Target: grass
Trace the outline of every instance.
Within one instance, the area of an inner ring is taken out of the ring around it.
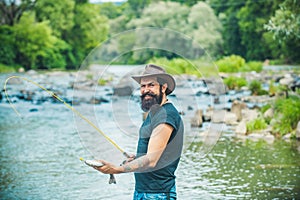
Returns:
[[[0,73],[11,73],[16,72],[16,71],[15,67],[11,66],[8,66],[0,63]]]
[[[262,130],[266,128],[267,128],[267,124],[263,118],[261,117],[256,119],[255,119],[251,121],[246,124],[247,128],[247,132],[252,132],[258,130]]]

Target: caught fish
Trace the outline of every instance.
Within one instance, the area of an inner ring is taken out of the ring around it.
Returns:
[[[79,159],[82,161],[87,165],[91,167],[99,167],[103,166],[103,163],[100,162],[96,160],[85,160],[82,158]],[[116,184],[116,180],[113,174],[110,174],[109,184]]]

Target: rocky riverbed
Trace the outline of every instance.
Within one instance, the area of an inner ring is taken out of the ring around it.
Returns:
[[[263,115],[272,118],[274,113],[271,108],[264,113],[260,113],[259,108],[267,103],[274,101],[280,95],[285,95],[285,93],[279,93],[272,95],[253,96],[247,87],[243,87],[238,90],[229,90],[223,83],[223,79],[229,76],[228,74],[221,73],[219,77],[209,78],[199,78],[189,75],[174,76],[177,82],[177,88],[169,98],[178,106],[180,112],[184,117],[190,129],[200,131],[203,136],[210,135],[210,130],[206,128],[215,124],[225,124],[221,131],[234,131],[237,137],[242,139],[263,140],[271,144],[275,139],[275,137],[272,133],[272,127],[268,126],[266,129],[250,133],[247,132],[246,123]],[[85,70],[73,72],[37,72],[32,70],[16,74],[36,82],[48,90],[59,96],[67,103],[74,106],[82,104],[92,104],[99,105],[109,103],[118,98],[126,98],[135,102],[139,102],[139,94],[138,85],[129,77],[133,74],[137,74],[141,70],[141,66],[117,66],[108,68],[103,66],[92,66],[89,70]],[[21,79],[13,78],[7,82],[7,93],[12,103],[16,104],[21,101],[31,102],[34,105],[42,105],[47,102],[54,103],[61,103],[51,95],[40,88]],[[294,69],[276,71],[272,70],[265,70],[260,73],[243,73],[231,74],[230,76],[243,77],[249,82],[253,80],[257,80],[261,82],[264,89],[268,91],[270,81],[277,85],[281,85],[289,89],[289,93],[297,94],[296,92],[300,85],[300,76]],[[0,104],[8,103],[4,90],[0,93]],[[6,79],[13,74],[1,74],[1,84]],[[300,123],[297,125],[296,136],[300,139]],[[284,140],[290,140],[291,135],[288,134],[283,137]],[[31,112],[39,111],[37,109],[32,109]]]

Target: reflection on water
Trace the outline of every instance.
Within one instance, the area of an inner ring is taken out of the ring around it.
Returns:
[[[192,170],[186,171],[182,176],[178,177],[179,183],[179,188],[184,188],[182,192],[182,196],[188,196],[188,192],[192,192],[200,199],[205,199],[209,198],[216,199],[235,199],[239,198],[254,199],[298,199],[300,196],[300,161],[299,152],[292,148],[290,144],[284,142],[278,141],[271,146],[263,141],[256,142],[250,141],[242,142],[233,140],[230,133],[224,135],[219,141],[211,153],[207,155],[204,159],[199,160],[195,151],[185,157],[180,169],[181,171],[192,166]]]
[[[78,157],[91,158],[91,155],[81,142],[82,138],[77,132],[78,127],[74,125],[73,114],[62,105],[47,103],[38,106],[27,103],[18,103],[17,108],[23,115],[23,120],[17,117],[8,104],[1,102],[0,107],[0,135],[0,141],[1,191],[0,195],[1,199],[131,199],[133,191],[134,180],[132,174],[117,175],[117,185],[108,185],[108,176],[99,173],[81,163]],[[238,199],[242,198],[251,199],[300,199],[300,154],[292,146],[293,144],[278,141],[273,144],[267,144],[263,142],[242,142],[235,139],[232,133],[228,132],[224,134],[210,153],[204,157],[198,153],[202,144],[200,139],[194,139],[194,143],[187,147],[185,151],[177,173],[177,187],[179,199]],[[116,134],[111,136],[123,147],[132,152],[135,148],[136,143],[135,138],[127,135],[118,137],[119,129],[107,123],[108,129]],[[101,106],[95,108],[91,105],[83,105],[87,115],[90,109],[100,110]],[[38,112],[29,112],[33,108]],[[109,122],[108,114],[106,120]]]

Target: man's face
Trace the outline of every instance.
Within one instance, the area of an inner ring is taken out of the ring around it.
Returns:
[[[162,93],[162,88],[158,82],[157,81],[155,77],[149,77],[145,78],[142,78],[140,83],[141,101],[141,106],[142,110],[146,112],[154,105],[160,105],[162,101],[163,94]]]

